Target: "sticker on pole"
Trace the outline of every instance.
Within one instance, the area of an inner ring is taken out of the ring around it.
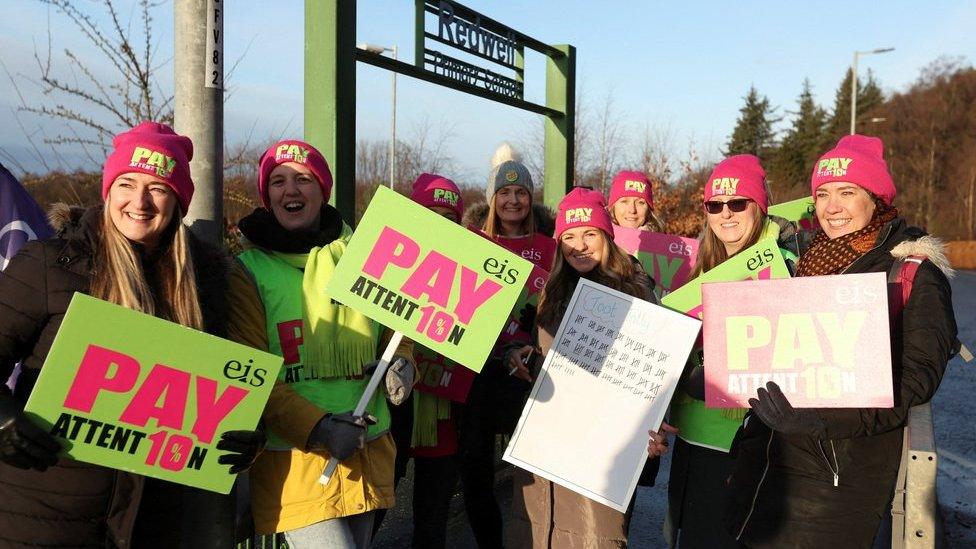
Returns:
[[[475,371],[480,371],[532,272],[532,264],[477,234],[436,214],[389,189],[379,187],[324,291],[333,299],[359,311],[381,324],[400,332],[425,347]]]
[[[217,464],[219,434],[232,430],[250,430],[256,427],[282,363],[282,358],[81,294],[75,293],[25,409],[32,419],[60,441],[68,458],[227,494],[237,476],[229,474],[229,466]]]
[[[748,407],[748,399],[756,396],[757,389],[770,381],[776,382],[794,407],[889,408],[893,406],[893,392],[886,276],[883,272],[788,279],[706,284],[703,288],[704,315],[706,404],[710,407]]]

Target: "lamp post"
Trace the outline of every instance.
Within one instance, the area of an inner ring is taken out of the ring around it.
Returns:
[[[853,56],[851,94],[851,111],[850,134],[855,134],[855,128],[857,104],[857,97],[858,79],[857,75],[858,63],[858,56],[863,55],[887,53],[894,50],[893,46],[888,48],[882,48],[866,51],[855,51]]]
[[[391,132],[391,137],[389,149],[390,164],[389,185],[392,190],[394,188],[396,173],[396,159],[395,155],[396,145],[396,98],[397,94],[396,89],[396,72],[391,70],[392,86],[392,109]],[[391,52],[393,60],[397,60],[397,46],[387,47],[373,44],[361,43],[356,47],[375,54],[381,54],[384,52]]]

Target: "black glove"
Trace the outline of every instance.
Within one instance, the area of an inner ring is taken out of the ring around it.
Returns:
[[[782,433],[807,435],[816,438],[823,438],[826,433],[826,425],[817,412],[807,409],[794,409],[776,383],[768,382],[765,389],[761,387],[758,390],[758,399],[749,399],[749,403],[753,410],[767,426]]]
[[[17,468],[43,471],[57,463],[61,446],[58,440],[30,421],[23,413],[21,407],[11,396],[0,396],[0,460]]]
[[[394,356],[388,368],[384,378],[384,384],[387,395],[390,401],[394,406],[398,406],[405,402],[411,393],[414,383],[414,374],[415,368],[410,361],[402,357]],[[364,375],[371,376],[379,364],[379,360],[368,363],[364,367]]]
[[[341,461],[346,459],[365,446],[365,438],[367,426],[376,424],[376,418],[368,414],[357,418],[350,411],[342,414],[327,414],[316,424],[308,438],[307,446],[308,450],[325,450]]]
[[[231,452],[218,456],[218,464],[231,465],[230,474],[238,474],[249,469],[265,446],[267,439],[265,433],[260,430],[234,430],[222,433],[216,448],[217,450]]]

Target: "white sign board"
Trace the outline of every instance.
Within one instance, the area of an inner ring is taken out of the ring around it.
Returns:
[[[700,321],[581,278],[571,300],[504,456],[506,461],[621,512],[626,512],[647,457],[648,430],[659,429],[677,382],[700,329]]]

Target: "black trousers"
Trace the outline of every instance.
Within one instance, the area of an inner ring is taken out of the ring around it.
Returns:
[[[507,375],[497,375],[501,370],[497,364],[489,363],[481,374],[476,377],[461,417],[459,436],[459,461],[465,508],[472,531],[480,549],[498,549],[503,547],[503,520],[494,490],[495,482],[495,441],[497,433],[511,435],[520,416],[531,385],[524,381]]]
[[[414,526],[412,548],[417,549],[444,549],[446,545],[446,532],[451,500],[457,486],[458,474],[457,459],[454,455],[439,457],[414,457],[413,526]]]
[[[671,466],[668,490],[668,519],[680,549],[708,548],[727,549],[737,549],[746,547],[726,531],[723,525],[723,518],[728,499],[726,480],[731,473],[733,461],[728,453],[690,444],[676,437]]]

